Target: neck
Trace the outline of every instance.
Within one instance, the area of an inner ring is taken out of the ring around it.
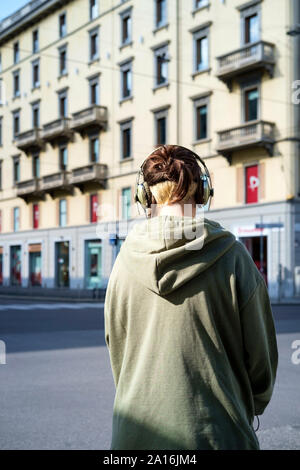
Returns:
[[[184,202],[177,202],[179,203],[161,205],[161,206],[157,205],[153,205],[152,213],[153,213],[152,217],[158,216],[161,215],[169,215],[182,216],[195,217],[196,213],[196,205],[193,198],[192,200],[192,198]]]

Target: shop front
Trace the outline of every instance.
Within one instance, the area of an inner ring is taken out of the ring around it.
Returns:
[[[100,288],[102,279],[102,248],[100,240],[87,240],[85,243],[85,255],[86,265],[85,270],[86,272],[85,277],[86,287],[89,289]]]
[[[20,244],[15,246],[11,246],[10,249],[10,284],[13,286],[21,286],[21,248]]]
[[[41,244],[30,244],[28,248],[29,254],[29,285],[32,286],[41,286],[42,284],[42,277],[41,268],[42,262],[41,264],[42,259],[41,252]]]
[[[56,276],[56,287],[69,287],[70,283],[69,274],[69,244],[68,240],[63,242],[55,242],[55,260],[56,264],[55,268]]]
[[[267,269],[268,263],[267,255],[268,249],[267,242],[268,244],[267,236],[263,236],[257,235],[259,236],[244,236],[240,237],[240,241],[245,245],[258,269],[264,278],[267,285],[268,285],[268,273]]]

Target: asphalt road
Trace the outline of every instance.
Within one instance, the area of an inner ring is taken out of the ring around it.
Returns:
[[[26,301],[8,301],[0,298],[0,339],[6,343],[6,364],[0,365],[0,449],[109,449],[111,433],[111,423],[114,394],[114,387],[107,350],[104,339],[103,324],[103,304],[65,303],[58,303]],[[279,369],[273,397],[264,414],[260,419],[260,429],[257,433],[262,449],[300,449],[300,365],[293,364],[291,358],[293,351],[292,346],[293,340],[300,340],[300,305],[273,307],[278,336],[279,356]]]

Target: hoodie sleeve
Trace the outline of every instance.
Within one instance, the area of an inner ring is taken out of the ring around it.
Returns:
[[[271,306],[266,284],[263,278],[257,281],[256,287],[249,298],[240,310],[240,315],[244,345],[245,362],[252,389],[255,411],[255,415],[262,415],[270,400],[272,395],[277,371],[278,361],[278,353],[276,335]]]
[[[126,329],[122,324],[117,314],[118,308],[119,308],[118,304],[117,283],[115,278],[116,268],[116,261],[107,286],[104,305],[104,329],[105,341],[109,351],[110,360],[115,386],[116,388],[117,386],[122,365],[126,338]]]

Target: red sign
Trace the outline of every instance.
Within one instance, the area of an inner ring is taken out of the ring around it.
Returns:
[[[38,228],[39,224],[39,205],[37,204],[33,204],[33,228],[36,229]]]
[[[96,194],[92,195],[91,196],[91,200],[90,198],[91,204],[91,222],[93,223],[97,222],[97,218],[98,200],[98,195]]]
[[[258,189],[259,185],[258,170],[258,165],[252,165],[254,166],[250,166],[246,167],[246,203],[257,203],[258,201]]]

